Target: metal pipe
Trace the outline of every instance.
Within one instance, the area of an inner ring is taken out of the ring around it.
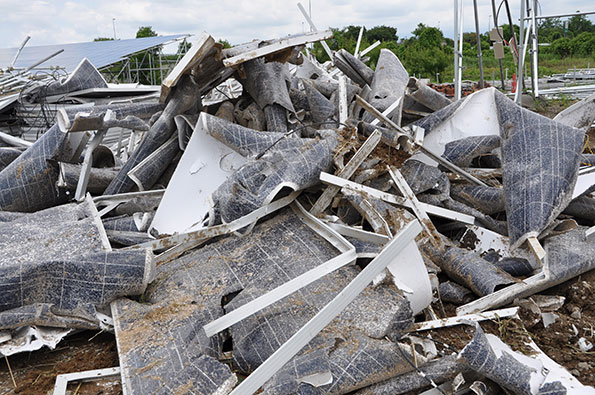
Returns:
[[[536,19],[544,19],[555,18],[568,17],[584,15],[588,15],[595,14],[595,11],[591,11],[587,12],[579,12],[567,14],[550,15],[542,16],[537,16]],[[528,20],[532,19],[532,17],[526,17],[523,19]]]
[[[458,16],[459,18],[458,9],[458,0],[454,0],[454,31],[453,29],[454,35],[454,46],[453,50],[454,56],[454,74],[455,94],[455,98],[458,99],[461,97],[457,97],[456,87],[458,86],[458,70],[459,66],[458,45]]]
[[[15,66],[14,65],[16,62],[22,50],[27,43],[30,39],[31,38],[28,34],[18,49],[13,60],[10,65],[11,68]]]
[[[37,66],[56,56],[61,53],[64,52],[64,49],[60,49],[60,50],[46,57],[30,66],[25,69],[14,75],[10,75],[3,78],[0,78],[0,81],[4,81],[9,78],[21,75],[26,73]]]
[[[460,0],[459,5],[459,16],[458,20],[459,24],[459,30],[458,34],[459,40],[459,49],[458,54],[459,58],[458,81],[458,93],[457,100],[462,97],[462,90],[461,86],[462,82],[463,56],[463,0]]]
[[[480,89],[484,89],[484,79],[482,55],[481,43],[479,27],[479,21],[477,4],[477,0],[473,0],[474,8],[475,26],[477,42],[478,61],[479,65],[480,79]]]
[[[537,14],[537,0],[533,0],[532,13],[532,30],[533,34],[532,39],[532,55],[533,63],[532,61],[533,71],[532,73],[534,81],[533,89],[534,97],[539,97],[539,91],[538,58],[538,37]]]
[[[515,95],[515,102],[519,105],[521,102],[522,95],[521,91],[522,89],[523,75],[524,51],[524,46],[522,41],[524,33],[524,19],[521,19],[519,25],[519,45],[517,45],[518,57],[517,80],[517,89]],[[525,0],[521,0],[521,6],[520,15],[523,16],[525,15]]]

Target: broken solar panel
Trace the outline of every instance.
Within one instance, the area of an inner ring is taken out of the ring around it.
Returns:
[[[317,234],[290,209],[286,209],[271,219],[256,226],[252,232],[243,238],[228,237],[191,252],[165,265],[158,266],[154,282],[150,284],[143,297],[143,304],[124,299],[117,301],[112,305],[124,385],[127,392],[133,394],[151,393],[156,390],[173,392],[189,383],[198,392],[210,393],[217,390],[230,389],[236,382],[235,376],[226,365],[216,361],[223,349],[223,344],[229,335],[225,332],[207,339],[202,326],[224,315],[223,302],[251,284],[263,271],[272,272],[282,276],[277,281],[284,282],[337,255],[338,251],[326,240]]]
[[[56,186],[59,176],[58,160],[71,161],[76,151],[69,144],[70,133],[65,132],[64,125],[69,124],[81,110],[75,108],[64,112],[64,118],[49,129],[32,145],[0,172],[0,209],[8,211],[33,212],[64,203],[68,200],[65,190]],[[123,118],[132,114],[141,118],[145,118],[160,108],[159,104],[143,103],[135,103],[133,104],[117,104],[97,106],[92,107],[86,111],[91,116],[98,114],[104,114],[110,109],[116,118]]]
[[[377,67],[370,87],[371,91],[369,97],[369,103],[378,110],[382,112],[399,99],[401,100],[397,108],[389,118],[399,126],[401,122],[401,110],[405,93],[405,89],[409,80],[409,75],[395,54],[390,49],[382,48],[377,63]],[[363,120],[370,122],[375,118],[370,114],[366,114]]]
[[[303,80],[304,89],[306,94],[308,105],[312,117],[312,121],[317,125],[325,126],[330,128],[334,124],[333,120],[338,118],[338,114],[337,109],[333,103],[314,87],[314,84],[307,80]]]
[[[501,188],[472,185],[466,184],[468,185],[452,184],[450,191],[452,198],[460,202],[477,209],[485,214],[492,215],[504,211],[505,207],[504,195]]]
[[[84,57],[73,72],[69,74],[66,78],[46,84],[36,84],[31,88],[23,92],[23,97],[30,102],[37,102],[41,99],[48,97],[59,95],[64,95],[68,93],[93,88],[107,88],[108,86],[102,75],[88,59]]]
[[[412,323],[412,313],[409,303],[393,284],[383,284],[376,287],[368,287],[320,333],[288,363],[289,367],[281,370],[265,385],[265,392],[275,394],[292,393],[300,385],[300,372],[305,370],[310,374],[324,374],[330,370],[332,377],[332,382],[322,387],[325,393],[345,393],[403,373],[412,369],[405,358],[412,358],[409,347],[405,347],[405,356],[398,351],[399,344],[394,343]],[[299,291],[232,326],[230,332],[234,346],[233,357],[235,366],[240,372],[249,373],[260,365],[358,275],[359,269],[354,266],[345,266],[312,283]],[[232,310],[282,284],[292,277],[299,255],[310,249],[313,244],[303,239],[309,246],[292,251],[294,258],[278,261],[277,265],[264,267],[230,303],[224,306],[227,311]],[[315,261],[304,261],[308,270],[331,256],[319,254]],[[313,366],[305,357],[314,354],[319,356]],[[265,249],[268,254],[279,246],[270,246]],[[283,229],[278,229],[280,236],[288,232]],[[338,336],[343,340],[336,344]],[[424,357],[417,355],[421,362]]]
[[[172,161],[175,156],[180,152],[179,147],[178,136],[174,133],[171,138],[135,167],[128,172],[128,177],[133,180],[137,186],[139,191],[149,190],[156,183]]]
[[[576,179],[585,135],[584,131],[564,125],[522,108],[500,93],[495,91],[495,100],[501,127],[503,174],[503,181],[506,204],[508,230],[511,247],[517,247],[529,237],[537,237],[569,204]]]
[[[476,253],[455,247],[449,247],[443,252],[430,250],[430,246],[426,246],[426,250],[428,254],[432,259],[441,269],[447,273],[450,278],[472,290],[476,295],[481,296],[488,295],[505,286],[513,283],[517,281],[507,273],[499,269],[494,265],[481,257]]]
[[[8,211],[33,212],[67,202],[67,196],[63,190],[56,188],[59,172],[57,163],[49,161],[62,152],[66,135],[61,131],[56,123],[30,147],[0,172],[0,209]]]
[[[563,368],[544,354],[532,341],[528,343],[521,341],[526,347],[528,346],[531,350],[527,355],[514,351],[496,336],[491,334],[485,334],[477,322],[475,324],[475,335],[471,342],[459,353],[459,357],[464,360],[471,369],[501,386],[517,394],[550,394],[554,395],[595,393],[592,387],[584,386]]]
[[[441,383],[452,379],[460,373],[465,373],[470,369],[454,354],[435,359],[418,367],[417,371],[406,373],[394,378],[373,385],[363,389],[356,394],[361,395],[384,394],[393,394],[416,393],[429,385],[431,379],[436,383]]]
[[[96,216],[95,208],[89,200],[79,204],[68,204],[31,214],[22,215],[10,221],[0,223],[0,248],[3,252],[0,262],[0,270],[3,281],[0,287],[0,328],[13,328],[25,325],[39,325],[65,327],[98,328],[99,323],[95,315],[96,309],[105,307],[118,296],[140,294],[152,277],[152,258],[143,250],[128,252],[112,252],[104,233],[103,227]]]
[[[258,208],[267,204],[285,187],[295,190],[303,189],[317,183],[321,171],[327,171],[332,164],[333,152],[338,143],[336,134],[332,131],[318,131],[323,138],[307,139],[286,137],[284,134],[271,132],[263,133],[243,127],[209,115],[204,114],[207,129],[211,135],[242,155],[253,158],[226,179],[212,195],[215,211],[219,213],[222,222],[227,223],[248,214]]]
[[[461,167],[470,167],[472,160],[481,155],[489,153],[500,146],[500,137],[496,135],[490,135],[486,136],[473,136],[449,142],[445,146],[443,157],[454,164]]]
[[[193,109],[197,109],[198,87],[189,76],[185,76],[179,81],[170,98],[165,108],[148,132],[146,132],[144,137],[139,145],[131,156],[126,162],[116,177],[104,192],[105,195],[109,195],[128,192],[135,186],[134,182],[128,175],[129,172],[168,140],[174,131],[176,126],[174,120],[175,116]]]
[[[548,268],[547,266],[548,277],[557,284],[577,276],[590,270],[595,269],[595,247],[591,241],[585,239],[585,227],[578,227],[578,228],[562,234],[550,237],[546,240],[544,248],[546,249],[548,256]]]
[[[243,67],[245,72],[246,78],[241,80],[242,84],[246,90],[263,111],[269,106],[275,104],[279,105],[288,111],[295,112],[294,108],[288,93],[287,84],[289,81],[289,74],[287,64],[283,64],[278,62],[266,62],[261,58],[244,62]]]

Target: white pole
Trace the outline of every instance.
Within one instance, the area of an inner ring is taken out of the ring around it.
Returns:
[[[519,42],[517,46],[518,50],[518,56],[517,79],[517,89],[515,95],[515,102],[519,104],[521,103],[522,94],[521,94],[523,78],[524,47],[523,43],[524,29],[525,7],[525,0],[521,0],[520,20],[519,27]]]
[[[462,0],[454,0],[454,10],[455,14],[454,21],[454,72],[455,94],[455,100],[459,100],[461,96],[462,62],[462,46],[463,42],[462,37]]]
[[[539,91],[538,58],[538,28],[536,20],[537,18],[537,0],[533,0],[532,13],[532,29],[533,33],[532,40],[532,46],[533,66],[534,86],[534,97],[539,97]]]
[[[362,26],[360,29],[358,36],[356,45],[354,53],[355,58],[359,58],[359,50],[363,34],[364,27]]]
[[[458,51],[458,0],[454,0],[454,30],[453,28],[454,36],[454,46],[453,50],[454,56],[454,74],[455,94],[456,98],[456,88],[458,85],[458,66],[459,62]]]
[[[458,94],[457,96],[457,100],[461,98],[462,94],[461,90],[462,90],[461,86],[462,82],[463,56],[463,0],[460,0],[458,9],[459,13],[458,21],[459,23],[459,30],[458,34],[459,44],[459,49],[458,54],[459,58],[458,79],[458,85],[457,90]]]

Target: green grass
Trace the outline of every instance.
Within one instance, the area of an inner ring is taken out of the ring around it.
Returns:
[[[570,69],[576,67],[577,69],[590,67],[595,68],[595,55],[590,57],[577,57],[557,58],[551,54],[547,53],[540,53],[538,60],[538,73],[540,77],[547,76],[558,73],[565,73]],[[493,55],[493,50],[483,52],[484,78],[491,83],[492,79],[493,74],[499,87],[500,74],[498,62]],[[463,59],[463,80],[479,80],[479,69],[476,52],[470,53],[468,50]],[[508,78],[511,80],[513,73],[516,73],[516,65],[514,64],[512,54],[507,52],[503,61],[503,68],[504,72],[508,67]],[[445,71],[440,76],[441,82],[451,82],[454,74],[454,65],[451,63]],[[530,61],[528,58],[525,63],[527,72],[530,73]],[[431,80],[435,82],[435,76],[431,76]],[[421,76],[427,78],[430,76]]]

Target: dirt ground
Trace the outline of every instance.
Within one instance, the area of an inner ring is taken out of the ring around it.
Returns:
[[[52,393],[57,375],[96,369],[115,367],[119,365],[115,337],[111,334],[103,332],[99,334],[95,331],[84,331],[68,337],[58,344],[54,351],[47,348],[32,352],[19,354],[8,357],[9,364],[14,378],[14,384],[5,359],[0,360],[0,394],[41,395]],[[119,377],[83,383],[78,382],[68,385],[67,394],[88,395],[116,395],[122,393]]]

